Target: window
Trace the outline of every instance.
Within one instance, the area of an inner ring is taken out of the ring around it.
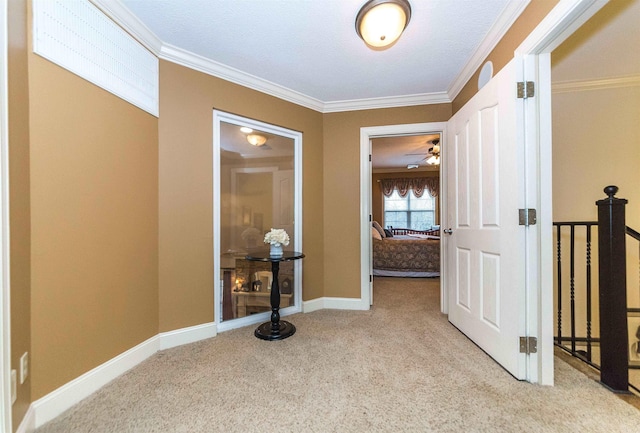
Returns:
[[[401,197],[396,188],[389,197],[384,196],[384,223],[387,227],[391,226],[397,228],[407,228],[417,230],[427,230],[436,224],[435,219],[435,211],[436,201],[435,197],[431,196],[426,192],[419,198],[415,197],[411,188],[405,197]]]

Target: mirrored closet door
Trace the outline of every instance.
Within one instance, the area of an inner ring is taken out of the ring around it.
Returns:
[[[264,243],[265,234],[273,228],[284,229],[289,236],[290,242],[283,250],[302,251],[301,226],[301,159],[302,137],[301,133],[223,112],[214,111],[214,256],[218,259],[214,266],[214,281],[218,282],[214,298],[216,304],[215,319],[219,331],[268,320],[270,313],[270,295],[272,280],[270,263],[245,260],[246,255],[257,250],[267,250],[269,246]],[[278,280],[281,294],[280,314],[285,315],[301,311],[301,283],[302,261],[281,262]]]

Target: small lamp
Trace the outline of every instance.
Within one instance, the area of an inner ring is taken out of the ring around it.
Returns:
[[[411,15],[411,8],[408,0],[370,0],[361,8],[356,18],[356,33],[364,40],[366,44],[374,48],[382,48],[390,45],[398,39],[410,21]]]

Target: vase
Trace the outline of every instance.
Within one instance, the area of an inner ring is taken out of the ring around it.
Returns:
[[[270,255],[275,257],[279,257],[283,255],[283,247],[281,243],[274,243],[270,244]]]

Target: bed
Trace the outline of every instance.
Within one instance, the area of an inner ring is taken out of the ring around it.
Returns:
[[[378,276],[411,277],[440,277],[440,247],[439,230],[420,231],[405,229],[392,229],[391,236],[373,236],[373,275]]]

